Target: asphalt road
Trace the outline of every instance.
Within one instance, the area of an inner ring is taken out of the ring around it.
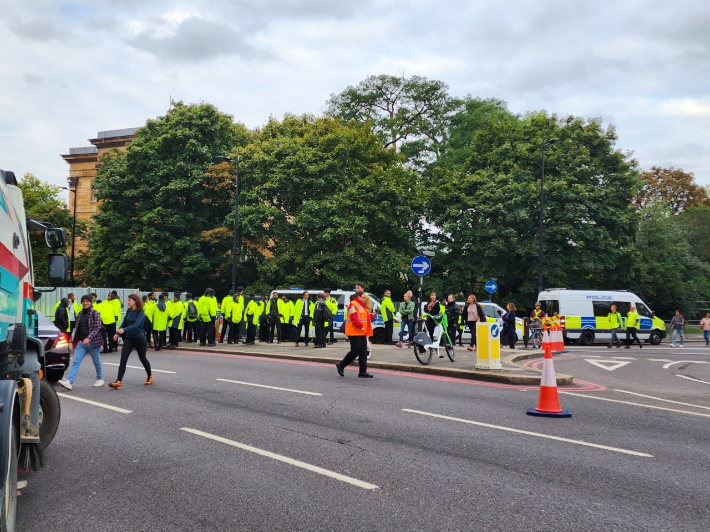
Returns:
[[[555,360],[559,370],[579,376],[579,387],[560,391],[562,406],[574,412],[571,419],[532,418],[524,413],[537,402],[537,389],[373,369],[375,379],[361,379],[350,368],[341,379],[332,365],[227,355],[164,352],[148,354],[155,370],[156,384],[146,388],[142,369],[128,369],[121,392],[93,388],[93,365],[86,359],[71,392],[61,391],[62,421],[56,437],[46,453],[51,469],[26,476],[30,483],[18,500],[18,531],[286,530],[293,531],[378,530],[387,531],[478,530],[638,530],[701,531],[710,529],[710,436],[710,384],[674,376],[681,374],[710,382],[707,365],[679,361],[710,361],[703,348],[610,350],[600,347],[574,351]],[[117,354],[104,355],[106,381],[115,378]],[[597,358],[631,363],[610,371],[587,361]],[[128,364],[140,366],[135,353]]]

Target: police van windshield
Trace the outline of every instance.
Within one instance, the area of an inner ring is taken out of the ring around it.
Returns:
[[[648,317],[652,317],[652,313],[648,307],[644,304],[640,302],[636,304],[638,314],[641,316]]]
[[[541,300],[541,308],[548,316],[552,316],[559,313],[559,300]]]

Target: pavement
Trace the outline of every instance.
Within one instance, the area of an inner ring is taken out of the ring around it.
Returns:
[[[394,345],[384,345],[374,344],[372,357],[368,362],[368,367],[457,378],[518,385],[539,386],[541,378],[541,369],[523,366],[520,362],[526,359],[545,356],[543,351],[519,346],[514,350],[507,348],[501,348],[501,357],[502,369],[494,370],[476,369],[476,351],[467,351],[466,347],[455,347],[455,362],[451,362],[448,357],[440,358],[433,357],[431,363],[425,366],[419,363],[416,359],[412,348],[399,348]],[[292,342],[276,343],[272,344],[260,342],[253,346],[247,346],[242,343],[234,345],[219,342],[216,347],[199,347],[198,343],[181,344],[180,350],[266,357],[333,364],[341,360],[349,350],[349,342],[345,339],[341,339],[325,348],[316,349],[310,344],[307,348],[302,342],[299,348]],[[573,376],[557,372],[556,377],[558,386],[570,386],[574,384]]]

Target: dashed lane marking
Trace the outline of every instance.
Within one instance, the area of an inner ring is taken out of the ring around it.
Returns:
[[[672,362],[672,360],[668,359],[663,359],[651,358],[646,359],[650,361],[661,362]]]
[[[58,396],[96,406],[110,410],[125,414],[131,413],[133,411],[97,402],[74,396],[64,393],[57,393]]]
[[[281,455],[218,436],[192,428],[181,428],[180,430],[199,436],[206,438],[247,451],[279,461],[329,477],[364,489],[373,490],[379,490],[378,486],[313,465]]]
[[[270,389],[295,393],[317,396],[322,396],[322,394],[320,393],[311,392],[284,388],[252,383],[245,382],[219,378],[215,380],[219,381],[250,386]]]
[[[623,401],[595,396],[579,394],[579,393],[559,391],[560,394],[571,395],[581,397],[623,404],[634,406],[673,412],[689,415],[704,417],[710,417],[710,414],[705,414],[681,410],[650,405],[630,402]]]
[[[151,371],[154,372],[172,374],[176,374],[176,372],[172,371],[162,370],[156,369],[151,367]],[[126,368],[145,370],[146,369],[141,366],[133,366],[127,365]],[[120,366],[120,364],[114,363],[102,362],[102,364],[107,365],[116,366]]]
[[[637,358],[633,357],[624,357],[614,356],[616,357],[611,357],[611,358],[619,360],[637,360]]]
[[[676,374],[677,377],[683,378],[689,380],[706,384],[710,384],[710,382],[699,379],[693,377],[682,375],[680,375]]]
[[[653,457],[653,455],[636,451],[592,443],[579,440],[575,440],[556,436],[533,432],[507,427],[500,426],[458,418],[431,413],[408,409],[401,409],[406,412],[427,416],[479,426],[510,432],[548,439],[585,446],[606,450],[627,454],[640,457]]]
[[[657,397],[642,394],[634,392],[617,389],[614,390],[621,393],[629,394],[660,401],[672,403],[687,406],[703,409],[710,410],[710,407],[698,405],[676,401]],[[687,378],[693,380],[698,380],[691,377],[687,377],[682,375],[676,375],[683,378]],[[704,380],[699,382],[705,382]]]

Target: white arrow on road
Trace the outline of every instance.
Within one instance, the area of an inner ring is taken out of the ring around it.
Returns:
[[[414,263],[413,262],[412,267],[419,270],[419,272],[417,273],[423,274],[427,272],[431,266],[426,263]]]
[[[612,371],[619,368],[631,363],[632,362],[627,361],[609,360],[601,360],[583,359],[592,364],[608,371]]]

